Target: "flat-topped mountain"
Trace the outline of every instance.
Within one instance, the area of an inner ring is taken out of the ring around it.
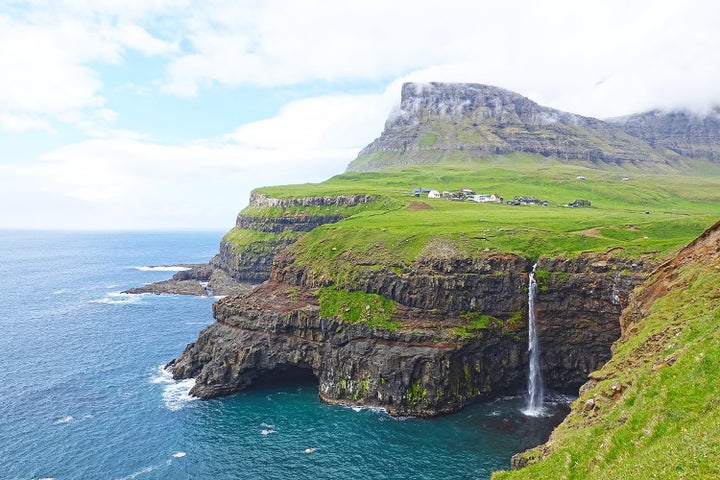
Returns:
[[[497,154],[520,152],[557,158],[567,163],[604,169],[639,169],[661,172],[687,168],[691,163],[688,158],[717,161],[720,130],[717,111],[706,119],[682,113],[660,115],[651,113],[604,121],[542,106],[520,94],[489,85],[458,83],[407,83],[403,85],[400,106],[389,118],[380,137],[367,146],[349,166],[347,171],[368,171],[394,165],[448,163],[471,160]]]

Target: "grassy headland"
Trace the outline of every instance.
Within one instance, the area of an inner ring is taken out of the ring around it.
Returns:
[[[315,274],[346,280],[356,265],[377,265],[400,269],[422,257],[479,256],[494,252],[509,252],[532,258],[542,256],[574,256],[586,251],[605,252],[629,257],[648,256],[659,259],[675,252],[720,218],[720,178],[680,174],[666,175],[597,170],[526,154],[514,154],[477,161],[429,166],[400,166],[367,173],[344,173],[321,183],[259,188],[259,193],[278,198],[362,194],[377,195],[378,201],[355,207],[293,207],[296,211],[247,207],[243,214],[267,218],[285,215],[342,213],[349,217],[338,223],[325,225],[301,236],[293,247],[298,255],[297,261],[311,267]],[[517,206],[415,197],[410,194],[413,188],[432,188],[442,192],[470,188],[479,193],[496,193],[508,200],[518,196],[529,196],[548,201],[549,206],[529,205]],[[588,200],[592,206],[587,208],[568,208],[567,204],[578,199]]]

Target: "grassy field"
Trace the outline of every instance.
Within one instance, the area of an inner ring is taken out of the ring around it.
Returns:
[[[377,195],[381,200],[374,204],[346,209],[335,207],[312,207],[307,214],[344,213],[351,216],[342,222],[321,227],[301,237],[296,247],[300,262],[325,264],[325,271],[343,263],[363,262],[402,267],[423,256],[476,256],[495,251],[510,252],[533,258],[541,256],[573,256],[586,251],[612,251],[614,255],[664,257],[689,242],[720,217],[720,178],[682,175],[649,175],[602,171],[570,165],[536,156],[515,154],[450,165],[398,167],[377,172],[341,174],[321,183],[258,188],[271,197],[301,197],[358,193]],[[549,206],[514,206],[431,199],[409,195],[413,188],[432,188],[443,192],[470,188],[479,193],[497,193],[507,200],[517,196],[527,196],[549,201]],[[248,208],[243,212],[249,215],[274,216],[303,213]],[[564,205],[578,199],[589,200],[593,206],[587,208],[569,208]]]

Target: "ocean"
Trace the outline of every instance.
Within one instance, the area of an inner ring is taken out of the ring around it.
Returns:
[[[528,418],[521,413],[525,400],[521,394],[503,397],[492,402],[473,405],[456,414],[435,419],[393,418],[378,410],[325,405],[317,398],[317,384],[303,383],[268,385],[218,400],[194,400],[187,395],[193,381],[174,382],[162,367],[195,339],[202,328],[212,323],[211,304],[217,299],[167,295],[125,295],[120,291],[171,277],[173,269],[152,267],[205,262],[217,251],[222,232],[180,233],[89,233],[0,231],[0,441],[0,479],[286,479],[485,479],[495,470],[508,468],[511,455],[545,440],[558,418]],[[560,410],[567,399],[559,398]]]

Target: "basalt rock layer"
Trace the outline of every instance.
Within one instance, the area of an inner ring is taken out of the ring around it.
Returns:
[[[514,255],[502,254],[479,259],[447,259],[417,262],[400,273],[388,269],[368,272],[359,288],[399,302],[392,319],[397,329],[371,327],[363,322],[353,323],[321,315],[315,290],[322,286],[284,255],[278,256],[271,280],[247,294],[225,298],[214,305],[215,323],[203,331],[196,342],[188,346],[184,353],[170,364],[175,378],[196,378],[192,394],[206,399],[239,391],[257,381],[303,373],[318,378],[320,398],[328,402],[382,407],[395,415],[432,416],[457,410],[471,402],[488,398],[525,383],[527,363],[527,286],[530,261]],[[645,276],[651,265],[604,255],[588,255],[573,259],[539,259],[537,270],[540,290],[536,304],[544,374],[549,386],[563,389],[576,388],[586,380],[587,374],[610,358],[610,346],[620,335],[618,316],[630,292]],[[472,314],[481,314],[492,319],[480,328],[471,326]]]
[[[349,215],[342,210],[375,201],[375,197],[370,195],[343,195],[290,198],[273,198],[254,191],[250,197],[249,206],[238,215],[235,228],[221,240],[218,254],[209,263],[226,272],[237,281],[259,283],[269,278],[274,256],[288,246],[295,242],[298,235],[325,224],[338,222]],[[333,208],[333,213],[310,214],[303,210],[308,207],[318,207]],[[233,233],[246,233],[250,236],[260,234],[257,238],[252,238],[248,241],[236,242]]]

